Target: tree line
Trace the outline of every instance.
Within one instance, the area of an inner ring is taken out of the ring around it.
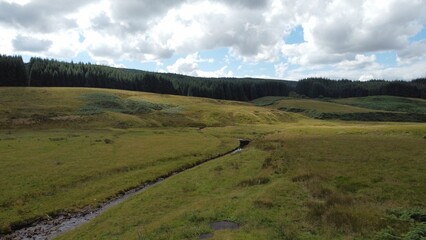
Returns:
[[[0,86],[26,86],[49,87],[53,86],[58,87],[90,87],[119,89],[150,92],[164,94],[169,94],[204,97],[220,99],[246,101],[265,96],[287,96],[291,89],[287,82],[274,80],[254,79],[220,78],[200,78],[176,74],[162,73],[156,73],[130,69],[125,69],[87,63],[70,63],[47,59],[37,58],[31,58],[26,69],[22,69],[20,65],[25,66],[21,57],[18,62],[16,57],[10,58],[6,56],[0,57],[7,64],[0,64],[0,71],[9,73],[0,79]],[[15,72],[26,74],[26,83],[22,84],[16,80],[18,76]]]
[[[219,99],[247,101],[266,96],[287,96],[292,92],[312,98],[323,97],[338,98],[377,95],[387,95],[422,98],[426,98],[426,79],[417,79],[410,82],[402,81],[394,81],[374,80],[365,82],[345,80],[338,81],[322,78],[314,78],[304,79],[297,82],[278,80],[243,78],[203,78],[167,73],[157,73],[138,70],[118,68],[87,63],[63,62],[51,59],[31,58],[29,63],[25,64],[20,56],[12,56],[0,55],[0,86],[79,87],[86,87],[107,88],[189,96],[205,97]]]
[[[0,55],[0,86],[28,86],[28,79],[27,70],[25,65],[21,56],[12,56]]]

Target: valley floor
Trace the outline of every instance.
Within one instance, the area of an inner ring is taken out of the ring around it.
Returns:
[[[420,239],[426,236],[426,127],[425,123],[364,122],[310,119],[306,114],[279,110],[285,104],[296,104],[300,107],[314,107],[323,111],[350,111],[350,107],[336,103],[286,101],[262,106],[247,103],[110,90],[51,88],[2,88],[0,92],[0,187],[0,225],[3,234],[31,221],[66,211],[74,212],[97,205],[123,191],[206,158],[228,151],[238,146],[240,138],[251,139],[251,143],[242,151],[213,160],[169,178],[138,195],[132,197],[78,228],[59,236],[58,239],[197,239],[201,236],[209,236],[213,239]],[[233,228],[215,231],[211,224],[218,222],[235,224]],[[355,112],[368,112],[372,110],[354,106]]]

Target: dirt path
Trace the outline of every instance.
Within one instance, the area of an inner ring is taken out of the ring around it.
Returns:
[[[124,201],[130,197],[146,190],[151,187],[156,185],[169,178],[175,175],[191,169],[209,161],[231,154],[241,151],[240,147],[244,147],[246,145],[240,145],[240,146],[232,150],[207,159],[204,159],[191,165],[185,166],[180,169],[168,174],[161,176],[154,181],[146,183],[117,196],[108,201],[103,203],[97,208],[89,208],[80,212],[74,213],[66,213],[60,214],[52,218],[37,221],[28,226],[16,230],[12,233],[7,235],[0,236],[0,239],[10,240],[11,239],[30,239],[37,240],[52,239],[60,234],[73,229],[87,222],[114,206]]]

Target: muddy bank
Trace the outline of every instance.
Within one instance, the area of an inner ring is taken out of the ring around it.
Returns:
[[[149,188],[159,183],[165,179],[159,178],[154,182],[146,184],[137,188],[132,189],[106,202],[102,203],[100,207],[95,209],[90,209],[75,213],[63,213],[51,218],[34,222],[32,225],[15,231],[9,235],[1,236],[0,239],[10,240],[14,239],[37,240],[51,239],[60,234],[75,228],[87,222],[110,208],[122,202],[128,198]]]
[[[176,170],[159,177],[155,180],[130,189],[118,194],[113,198],[103,203],[102,202],[98,208],[87,208],[81,212],[65,213],[61,213],[47,219],[38,220],[24,226],[15,226],[12,233],[7,235],[0,235],[0,239],[10,240],[11,239],[32,239],[36,240],[47,239],[52,239],[60,234],[73,229],[89,221],[110,208],[122,202],[128,198],[144,191],[147,189],[160,183],[164,180],[176,174],[178,174],[191,169],[204,163],[239,151],[242,148],[238,147],[237,148],[210,158],[204,159],[192,164],[187,164]]]

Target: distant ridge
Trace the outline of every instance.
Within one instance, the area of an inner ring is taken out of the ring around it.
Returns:
[[[333,98],[360,97],[378,95],[386,95],[419,98],[426,98],[426,77],[409,81],[395,81],[373,80],[365,82],[346,80],[332,80],[324,78],[311,78],[298,81],[252,78],[209,78],[188,76],[179,74],[150,72],[141,70],[110,67],[88,63],[72,63],[58,61],[53,59],[31,58],[30,62],[25,64],[20,56],[12,56],[0,55],[0,86],[28,86],[61,87],[88,87],[118,89],[178,95],[242,101],[248,101],[267,96],[290,96],[318,98],[326,97]]]

